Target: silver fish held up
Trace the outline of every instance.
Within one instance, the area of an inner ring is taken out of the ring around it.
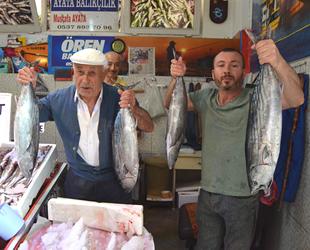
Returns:
[[[139,168],[138,143],[136,125],[134,118],[131,112],[130,108],[121,108],[117,116],[114,124],[114,128],[112,132],[112,141],[114,161],[114,166],[117,176],[122,187],[127,193],[131,192],[135,185],[137,180]],[[119,89],[124,90],[130,90],[140,82],[138,82],[128,87],[124,87],[116,82],[115,83]]]
[[[258,76],[258,83],[255,87],[253,93],[250,98],[250,104],[248,122],[246,136],[246,158],[247,172],[251,194],[254,195],[263,189],[265,195],[269,193],[269,190],[272,183],[274,174],[280,151],[282,123],[282,86],[278,82],[277,77],[269,62],[261,66],[261,70]],[[253,33],[246,31],[251,40],[256,44],[259,40]],[[269,26],[264,40],[270,38],[271,31]]]
[[[38,151],[39,143],[39,106],[33,89],[32,82],[27,84],[23,85],[18,101],[15,115],[14,132],[14,137],[16,154],[19,167],[26,178],[31,178],[32,172],[34,168]],[[40,60],[31,63],[27,62],[20,54],[22,60],[28,68],[37,66]]]
[[[184,139],[187,120],[187,95],[184,81],[183,77],[176,77],[176,83],[173,91],[171,100],[169,108],[167,124],[166,133],[166,155],[168,166],[170,170],[174,168],[175,163],[178,157],[180,149]],[[176,55],[175,53],[175,58],[177,58]]]

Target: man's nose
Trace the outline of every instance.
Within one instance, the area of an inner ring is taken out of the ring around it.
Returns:
[[[110,70],[115,70],[115,65],[113,63],[110,68]]]
[[[230,73],[230,66],[229,65],[225,65],[224,68],[224,73],[226,74]]]

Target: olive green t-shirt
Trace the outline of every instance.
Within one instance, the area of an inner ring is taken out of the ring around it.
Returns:
[[[205,190],[209,192],[232,196],[250,196],[250,189],[248,183],[246,168],[245,149],[245,143],[249,104],[249,95],[252,91],[252,89],[245,88],[238,97],[222,106],[218,102],[218,89],[205,89],[190,93],[189,96],[195,108],[201,115],[202,131],[202,158],[201,187]]]

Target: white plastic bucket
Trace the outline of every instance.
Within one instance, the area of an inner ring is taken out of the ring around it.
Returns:
[[[6,203],[4,203],[0,205],[0,237],[4,239],[6,241],[10,239],[21,229],[24,224],[24,220]]]

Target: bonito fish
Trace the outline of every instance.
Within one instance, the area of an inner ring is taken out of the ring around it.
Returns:
[[[169,169],[173,169],[174,166],[179,154],[180,149],[184,139],[187,120],[187,95],[184,81],[183,77],[176,77],[176,83],[173,91],[171,100],[169,108],[167,124],[166,133],[166,156]],[[177,59],[175,51],[174,52],[175,59]]]
[[[248,179],[252,195],[257,193],[261,190],[263,190],[266,196],[268,193],[273,180],[274,173],[278,159],[280,150],[282,122],[282,85],[279,85],[276,74],[270,64],[268,63],[262,65],[257,86],[255,87],[251,97],[246,138],[246,159]],[[246,31],[249,36],[254,43],[256,43],[260,40],[253,33]],[[271,32],[270,27],[269,27],[265,36],[264,39],[269,39]]]
[[[23,85],[17,104],[16,112],[15,116],[14,133],[14,137],[16,154],[19,167],[26,178],[30,178],[32,174],[33,169],[35,165],[39,144],[39,106],[33,89],[32,82],[27,84]],[[28,68],[37,66],[40,60],[31,63],[27,62],[20,54],[21,59]]]
[[[118,114],[114,124],[114,129],[112,133],[112,140],[114,160],[114,164],[115,170],[121,185],[127,193],[131,192],[135,185],[137,180],[139,167],[138,146],[138,141],[137,137],[136,124],[132,114],[130,108],[121,108]],[[116,82],[115,83],[119,89],[124,90],[130,90],[140,82],[138,82],[128,87],[124,87]]]

